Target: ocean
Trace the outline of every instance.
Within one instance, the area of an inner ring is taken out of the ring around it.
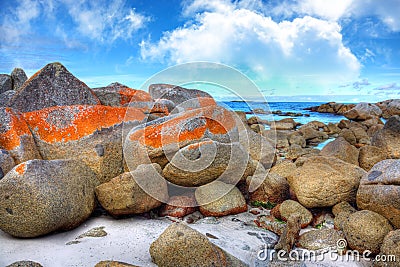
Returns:
[[[235,111],[239,111],[250,112],[251,110],[260,109],[267,111],[276,111],[280,110],[283,113],[291,112],[292,113],[301,113],[304,116],[284,116],[275,114],[254,114],[262,119],[269,120],[273,120],[277,121],[286,118],[293,118],[297,122],[304,124],[313,121],[318,121],[322,122],[326,124],[331,123],[337,123],[341,120],[346,118],[344,116],[335,114],[325,113],[312,112],[308,110],[304,110],[304,108],[321,105],[326,102],[271,102],[267,103],[263,102],[256,102],[250,101],[246,102],[240,101],[221,101],[220,104],[225,105],[231,109]],[[248,115],[249,118],[254,115]],[[308,114],[310,117],[304,115]]]

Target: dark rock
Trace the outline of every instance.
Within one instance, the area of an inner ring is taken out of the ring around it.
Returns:
[[[6,150],[0,149],[0,179],[2,179],[15,165],[15,163],[13,159],[10,154]]]
[[[68,160],[54,160],[50,161],[42,160],[31,160],[18,165],[5,176],[0,182],[0,229],[7,233],[16,237],[37,237],[58,230],[69,230],[75,228],[88,218],[95,208],[95,201],[94,188],[99,183],[93,171],[84,164],[78,161]]]
[[[24,70],[20,68],[14,68],[14,69],[11,74],[11,76],[13,83],[13,90],[18,91],[19,89],[25,82],[28,78]]]
[[[30,261],[17,261],[19,262],[15,262],[5,267],[43,267],[42,265],[36,262]]]
[[[10,75],[4,74],[0,74],[0,94],[7,91],[12,90],[12,80]]]
[[[9,101],[13,98],[16,93],[16,91],[12,90],[8,90],[10,91],[6,91],[0,94],[0,107],[8,107],[8,105]]]
[[[15,96],[10,100],[9,105],[13,108],[22,112],[26,112],[43,109],[48,107],[72,105],[93,105],[100,104],[100,102],[91,89],[85,84],[72,75],[64,66],[59,63],[50,63],[43,68],[24,83]]]

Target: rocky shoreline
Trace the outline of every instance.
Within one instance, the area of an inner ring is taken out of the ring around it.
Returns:
[[[308,259],[286,262],[292,252],[336,249],[335,255],[342,257],[347,251],[370,252],[367,258],[350,260],[353,266],[368,266],[376,256],[394,255],[395,262],[373,262],[380,266],[398,266],[400,259],[400,170],[400,100],[396,99],[377,103],[341,104],[331,102],[309,110],[342,114],[347,118],[335,124],[315,121],[300,126],[293,118],[270,122],[257,118],[258,111],[251,115],[222,108],[211,96],[203,91],[165,84],[151,84],[148,92],[132,89],[117,82],[101,88],[90,88],[72,74],[60,63],[50,63],[28,79],[22,69],[15,69],[11,75],[0,75],[0,230],[0,242],[5,245],[0,251],[0,266],[48,266],[49,262],[59,266],[213,266],[316,266]],[[262,260],[260,256],[266,247],[275,256]],[[90,252],[93,259],[82,261],[82,251]],[[78,254],[60,260],[63,250]],[[320,150],[314,147],[328,139],[333,140]],[[41,244],[46,248],[36,255],[32,250]],[[323,260],[324,266],[337,266],[335,261]],[[277,252],[284,252],[284,259],[276,257]],[[52,255],[52,242],[57,244]],[[24,250],[24,242],[31,249]],[[103,242],[109,242],[111,249]]]

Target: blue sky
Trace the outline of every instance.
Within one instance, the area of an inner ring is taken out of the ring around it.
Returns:
[[[376,101],[391,98],[400,98],[400,0],[288,0],[280,1],[242,0],[233,1],[223,0],[159,0],[155,1],[141,0],[94,1],[84,0],[2,0],[0,4],[0,73],[10,73],[14,67],[23,67],[29,76],[49,62],[58,61],[63,63],[72,73],[92,87],[101,86],[117,81],[138,89],[151,75],[176,64],[197,61],[208,61],[222,63],[238,69],[250,77],[270,100],[297,99],[301,100]]]

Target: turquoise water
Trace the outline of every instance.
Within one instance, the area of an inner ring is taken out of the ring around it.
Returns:
[[[268,111],[275,111],[279,110],[285,113],[287,112],[300,113],[304,115],[308,114],[310,117],[302,116],[299,117],[281,116],[273,114],[268,115],[262,114],[255,114],[262,119],[271,120],[280,120],[286,118],[292,118],[296,121],[302,124],[305,124],[312,121],[319,121],[328,124],[329,122],[336,123],[345,118],[344,116],[340,115],[326,113],[322,113],[312,112],[308,110],[303,110],[306,108],[323,104],[325,102],[271,102],[267,104],[264,102],[239,102],[235,101],[231,102],[226,101],[222,101],[221,104],[226,106],[235,111],[240,111],[249,112],[256,109],[262,109]]]

